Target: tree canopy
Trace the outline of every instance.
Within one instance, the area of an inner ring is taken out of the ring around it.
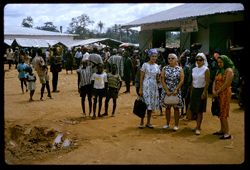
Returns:
[[[125,42],[138,43],[139,37],[139,31],[134,30],[130,29],[123,29],[122,30],[121,25],[117,24],[112,25],[114,26],[108,27],[107,26],[106,31],[103,31],[103,29],[105,24],[100,20],[97,24],[98,30],[90,30],[89,31],[88,26],[95,23],[85,14],[80,15],[80,16],[72,18],[68,28],[67,27],[67,31],[64,33],[74,34],[78,34],[77,39],[98,38],[110,38]],[[61,32],[56,28],[58,27],[53,24],[53,22],[47,21],[49,22],[45,22],[43,26],[38,26],[35,28],[42,30],[57,32]],[[24,19],[22,25],[25,27],[33,27],[33,19],[30,17],[28,17]],[[61,30],[61,25],[60,28]]]
[[[53,22],[46,22],[45,21],[44,26],[38,27],[36,27],[37,29],[49,31],[55,32],[59,32],[59,31],[56,26],[54,26]]]
[[[31,16],[27,16],[29,17],[24,18],[22,22],[22,26],[25,27],[32,28],[33,26],[33,20]]]

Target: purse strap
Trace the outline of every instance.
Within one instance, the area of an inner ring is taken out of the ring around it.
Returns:
[[[141,100],[144,101],[144,98],[142,96],[138,96],[137,99],[137,100]]]

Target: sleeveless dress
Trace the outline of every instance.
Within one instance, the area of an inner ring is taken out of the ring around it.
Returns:
[[[220,93],[219,94],[218,96],[220,105],[220,110],[221,112],[219,118],[225,118],[229,117],[230,104],[232,92],[231,90],[231,86],[229,86]],[[219,74],[215,76],[215,90],[218,90],[224,83],[226,79],[226,72],[225,70],[224,74],[219,73]]]
[[[164,67],[163,68],[165,76],[165,82],[170,92],[173,92],[175,88],[176,88],[180,81],[180,76],[182,68],[180,66],[172,67],[171,67],[168,65]],[[172,106],[177,108],[182,108],[183,106],[182,98],[181,93],[181,89],[179,89],[177,95],[179,99],[179,103]],[[172,105],[170,105],[164,104],[164,100],[166,93],[164,89],[165,88],[163,88],[161,96],[161,102],[162,106],[167,108],[171,107]]]

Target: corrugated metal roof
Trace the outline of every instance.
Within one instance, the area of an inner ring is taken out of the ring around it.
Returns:
[[[52,46],[56,44],[61,43],[68,47],[69,48],[77,46],[86,45],[95,43],[99,42],[108,41],[108,40],[122,44],[120,43],[124,43],[122,42],[114,39],[106,38],[88,39],[84,40],[71,40],[67,41],[63,40],[50,40],[40,39],[22,38],[16,38],[13,40],[9,39],[5,39],[4,42],[5,43],[10,46],[11,46],[14,40],[19,46],[24,47],[49,47],[49,45]]]
[[[49,45],[53,45],[58,43],[60,41],[52,40],[37,39],[23,38],[16,38],[15,40],[18,45],[22,47],[49,47]]]
[[[94,44],[92,43],[100,42],[108,40],[114,41],[118,43],[122,43],[124,42],[120,42],[120,41],[108,38],[98,38],[94,39],[88,39],[80,41],[77,42],[70,45],[72,47],[83,45]]]
[[[34,28],[30,28],[18,26],[14,26],[6,25],[4,27],[4,35],[45,35],[56,36],[54,35],[59,36],[77,36],[73,34],[67,34],[56,32],[47,31],[35,29]]]
[[[10,46],[11,46],[11,45],[14,40],[10,39],[5,39],[4,42],[6,44]]]
[[[244,11],[244,6],[240,3],[187,3],[164,11],[135,20],[126,24],[122,25],[122,27],[134,27],[143,25],[148,24],[161,22],[174,20],[192,17],[209,15],[218,13],[222,13],[240,11]]]

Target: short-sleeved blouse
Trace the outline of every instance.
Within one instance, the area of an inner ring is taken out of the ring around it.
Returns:
[[[143,71],[145,73],[143,83],[143,97],[147,106],[147,110],[154,110],[159,109],[159,96],[157,80],[157,75],[160,74],[160,70],[158,64],[154,64],[144,63],[142,66],[141,71]]]

